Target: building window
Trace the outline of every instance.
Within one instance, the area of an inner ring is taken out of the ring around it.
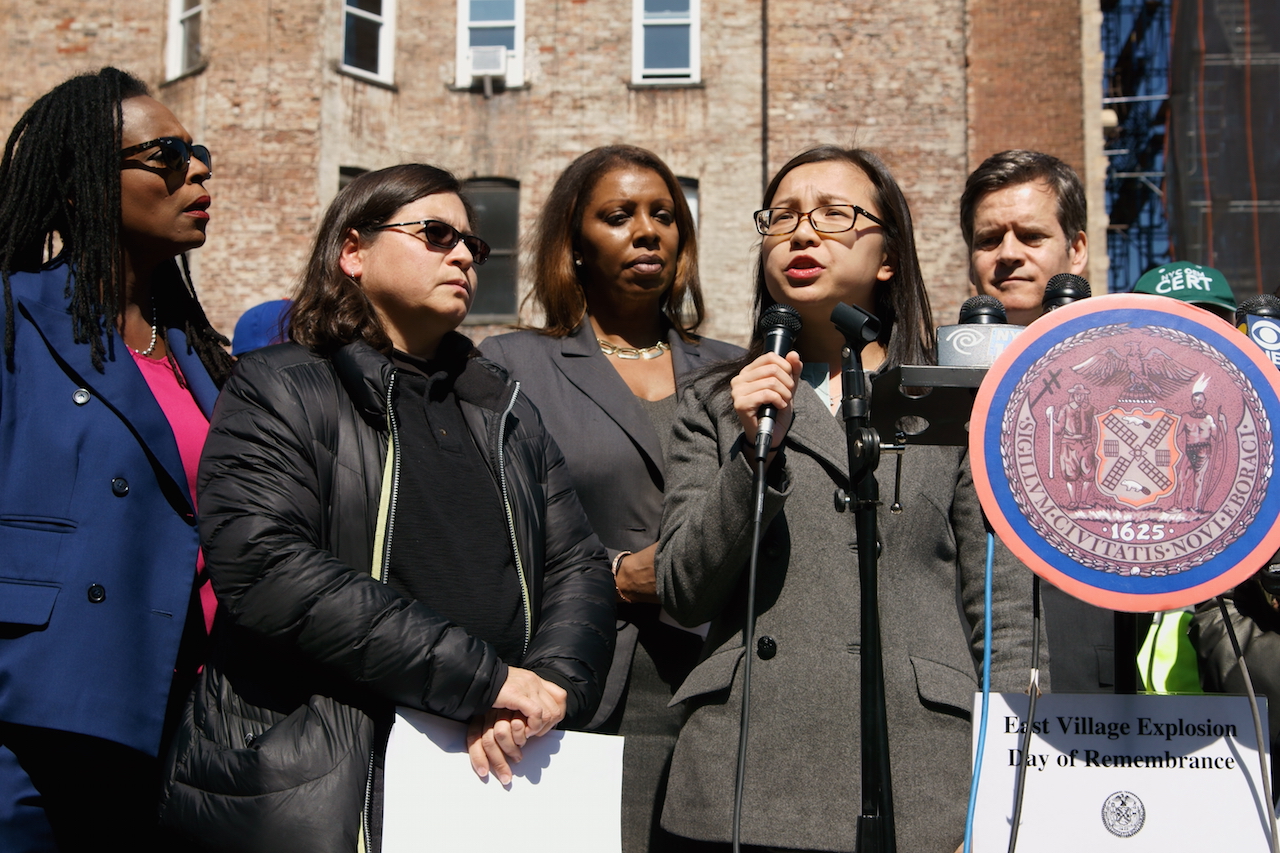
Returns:
[[[485,264],[477,269],[479,284],[467,322],[476,324],[514,321],[517,314],[517,265],[519,202],[519,184],[515,181],[489,178],[464,181],[464,189],[476,212],[475,230],[492,248]]]
[[[697,179],[684,177],[677,177],[677,181],[684,195],[690,211],[695,228],[697,228],[699,223],[699,183]]]
[[[494,78],[501,80],[505,86],[523,85],[524,0],[457,0],[457,65],[456,86],[469,89],[477,79]]]
[[[633,0],[633,83],[652,84],[700,81],[700,51],[699,0]]]
[[[361,167],[347,166],[339,166],[339,174],[338,189],[341,191],[356,178],[370,170]]]
[[[344,0],[344,34],[342,68],[359,76],[366,76],[387,83],[393,82],[393,62],[395,27],[395,0]]]
[[[201,40],[201,27],[203,7],[202,0],[170,0],[170,24],[168,38],[167,65],[167,75],[170,80],[196,68],[202,63]]]

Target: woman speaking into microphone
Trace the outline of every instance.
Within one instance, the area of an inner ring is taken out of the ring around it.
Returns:
[[[862,353],[867,370],[933,362],[932,321],[914,244],[910,211],[896,182],[879,158],[865,151],[823,145],[789,161],[770,182],[754,222],[762,238],[756,276],[756,317],[778,303],[794,306],[803,323],[791,354],[766,353],[759,328],[746,357],[694,383],[678,409],[657,567],[657,585],[664,607],[684,625],[712,621],[704,656],[676,696],[688,713],[673,757],[663,826],[679,835],[707,842],[706,850],[727,849],[730,838],[744,653],[755,655],[740,837],[749,850],[854,850],[860,795],[859,683],[860,655],[858,543],[851,516],[834,512],[834,490],[849,489],[845,433],[840,419],[842,334],[829,321],[833,308],[843,301],[878,316],[882,332]],[[964,448],[909,447],[903,459],[899,512],[881,511],[878,532],[884,670],[898,849],[951,853],[962,840],[970,766],[970,717],[982,656],[985,531]],[[1030,660],[1032,576],[997,544],[993,613],[993,684],[1000,690],[1023,689]],[[744,649],[746,578],[752,540],[753,476],[759,410],[767,404],[778,411],[769,448],[753,646]]]

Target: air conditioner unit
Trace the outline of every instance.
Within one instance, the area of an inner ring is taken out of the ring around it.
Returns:
[[[489,77],[505,77],[507,62],[507,47],[500,45],[492,46],[474,46],[469,49],[469,58],[472,78]]]

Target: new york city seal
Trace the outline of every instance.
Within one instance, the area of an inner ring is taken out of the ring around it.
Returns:
[[[1145,806],[1137,796],[1127,791],[1118,791],[1107,797],[1102,806],[1101,813],[1104,825],[1109,832],[1118,837],[1124,838],[1131,837],[1141,830],[1145,823]]]
[[[980,389],[970,430],[975,476],[983,505],[1002,540],[1037,573],[1080,598],[1113,609],[1141,611],[1170,609],[1210,598],[1257,570],[1280,544],[1280,493],[1273,486],[1274,449],[1271,422],[1280,409],[1280,373],[1247,338],[1207,313],[1163,297],[1120,295],[1083,300],[1038,320],[997,360]]]

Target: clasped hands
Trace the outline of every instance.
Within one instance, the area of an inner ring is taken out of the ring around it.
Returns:
[[[567,709],[567,694],[564,689],[528,670],[511,667],[492,709],[470,719],[466,742],[473,769],[482,780],[492,771],[502,785],[508,785],[512,778],[511,764],[521,761],[523,748],[530,738],[545,735],[551,731],[564,719]]]

